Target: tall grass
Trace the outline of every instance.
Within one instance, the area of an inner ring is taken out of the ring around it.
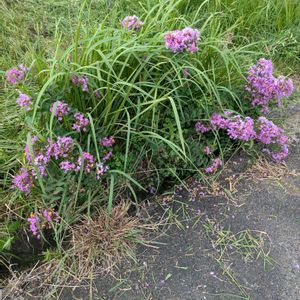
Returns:
[[[199,154],[195,159],[191,156],[194,147],[202,147],[193,137],[193,125],[197,119],[206,119],[215,111],[229,109],[242,113],[246,107],[235,92],[242,83],[243,72],[247,63],[246,57],[251,51],[252,43],[246,46],[228,45],[225,32],[217,32],[218,22],[213,15],[208,19],[203,18],[200,11],[194,17],[203,33],[199,54],[195,55],[180,53],[174,54],[165,49],[163,35],[170,30],[187,26],[196,27],[194,23],[179,14],[177,8],[183,1],[162,1],[141,15],[145,23],[141,31],[137,33],[127,31],[121,28],[119,20],[114,24],[107,20],[83,30],[80,26],[76,30],[72,43],[67,46],[58,42],[54,58],[47,60],[34,53],[34,60],[38,75],[37,79],[42,86],[35,102],[32,122],[34,126],[42,116],[39,111],[43,111],[48,102],[61,98],[65,100],[73,107],[92,116],[93,122],[91,139],[95,142],[95,136],[114,135],[120,140],[126,140],[120,150],[125,152],[124,163],[133,160],[142,147],[144,152],[140,157],[140,164],[150,155],[156,169],[165,176],[172,176],[173,172],[197,169],[202,158],[205,163],[205,158]],[[78,88],[72,86],[71,79],[74,74],[89,77],[90,89],[99,91],[101,95],[100,101],[89,94],[82,93]],[[126,171],[132,175],[135,171],[136,164]],[[190,74],[188,77],[184,76],[184,70]],[[164,162],[160,161],[160,156],[164,157]],[[94,142],[94,148],[97,153],[97,148]],[[83,5],[82,12],[87,8]]]
[[[218,29],[222,31],[226,29],[231,32],[230,38],[237,43],[245,45],[252,42],[257,43],[257,50],[262,52],[266,55],[279,62],[294,64],[299,65],[299,29],[300,5],[299,1],[289,0],[241,0],[237,1],[233,0],[218,0],[200,1],[190,0],[187,5],[182,6],[183,11],[190,15],[196,14],[195,12],[199,6],[202,12],[208,17],[212,14],[216,16],[219,21]],[[291,64],[289,67],[296,70]]]

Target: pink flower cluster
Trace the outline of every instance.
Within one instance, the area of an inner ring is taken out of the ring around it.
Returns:
[[[274,77],[273,72],[273,64],[271,60],[267,60],[262,58],[253,66],[248,70],[248,74],[247,79],[248,82],[245,88],[251,95],[251,102],[253,106],[262,106],[261,112],[267,113],[269,109],[269,102],[272,100],[277,100],[279,108],[282,97],[287,98],[292,94],[293,90],[293,84],[291,79],[287,80],[284,76]]]
[[[211,150],[209,146],[205,146],[203,150],[203,151],[206,155],[210,155],[211,154]]]
[[[56,140],[48,139],[46,145],[40,145],[38,137],[34,136],[33,135],[31,143],[33,152],[31,156],[28,143],[25,147],[25,154],[28,164],[28,168],[22,168],[18,174],[13,179],[13,186],[28,195],[29,194],[34,183],[34,179],[37,178],[36,169],[37,168],[41,176],[46,176],[47,174],[46,170],[48,165],[52,159],[59,161],[59,167],[64,173],[73,172],[79,172],[82,166],[85,174],[95,172],[97,180],[109,170],[109,166],[104,165],[113,155],[112,151],[107,151],[106,147],[111,147],[115,142],[114,137],[104,137],[100,142],[101,146],[103,146],[102,153],[102,161],[96,163],[96,160],[91,153],[83,151],[82,156],[73,152],[74,140],[70,137],[62,137],[58,136]]]
[[[88,78],[86,76],[80,77],[76,75],[72,77],[72,83],[77,86],[81,86],[82,90],[82,91],[87,92],[89,92],[88,82]]]
[[[264,149],[264,153],[265,152],[272,156],[272,158],[276,161],[280,161],[287,157],[289,152],[287,146],[288,138],[287,136],[283,134],[283,130],[276,125],[271,121],[267,119],[264,117],[259,117],[258,122],[258,126],[259,134],[258,132],[257,138],[260,142],[266,145],[275,144],[280,150],[276,152],[275,151],[271,151],[268,149]]]
[[[213,161],[212,165],[206,168],[205,167],[205,172],[209,174],[215,173],[222,165],[223,164],[221,159],[219,158],[215,158]]]
[[[168,32],[165,36],[166,48],[172,50],[174,53],[179,52],[183,52],[184,50],[191,53],[194,53],[198,51],[198,43],[200,39],[200,35],[198,30],[190,27],[187,27],[181,30],[177,30],[170,32]]]
[[[70,108],[67,103],[65,103],[60,100],[57,101],[51,105],[50,110],[51,113],[55,112],[54,113],[55,115],[58,119],[60,121],[62,120],[64,116],[68,115]]]
[[[112,155],[112,151],[108,151],[103,157],[102,159],[103,161],[107,161],[111,158],[113,154]]]
[[[101,177],[102,176],[109,170],[109,167],[105,165],[101,162],[100,163],[96,163],[96,178],[98,181]],[[104,161],[104,158],[103,159]]]
[[[80,155],[77,160],[75,164],[69,161],[64,161],[60,163],[60,168],[66,173],[70,172],[71,171],[79,172],[81,168],[82,164],[83,165],[83,169],[85,174],[90,174],[88,173],[94,172],[96,173],[96,177],[99,181],[101,174],[101,176],[109,170],[109,166],[105,165],[101,162],[96,163],[96,160],[93,155],[87,152],[83,152],[81,157]],[[104,162],[108,160],[109,160],[112,155],[112,151],[110,156],[105,155],[102,159]]]
[[[8,82],[9,82],[12,84],[16,84],[20,81],[24,79],[25,75],[25,73],[30,69],[28,68],[27,68],[22,64],[18,66],[20,67],[14,67],[6,71],[5,75]]]
[[[42,238],[40,234],[42,229],[47,228],[51,228],[54,221],[57,223],[59,222],[60,218],[57,212],[54,211],[49,209],[45,209],[41,212],[33,213],[31,213],[29,218],[27,219],[29,223],[29,228],[31,232],[37,239],[38,239]]]
[[[101,96],[99,90],[94,90],[93,93],[96,99],[100,99]]]
[[[31,172],[25,168],[21,168],[19,172],[13,179],[13,187],[19,189],[19,190],[27,195],[29,194],[33,185],[33,177]]]
[[[199,133],[205,133],[211,130],[210,128],[206,126],[200,121],[196,122],[195,126],[195,130]]]
[[[22,93],[21,92],[17,100],[17,104],[21,107],[23,108],[27,108],[25,109],[28,110],[28,111],[32,109],[31,106],[32,106],[32,102],[30,97],[26,94]]]
[[[92,154],[91,154],[87,152],[83,152],[81,157],[78,158],[77,163],[78,164],[76,168],[79,171],[81,167],[83,161],[84,169],[85,173],[90,173],[94,167],[95,165],[95,160]]]
[[[242,116],[237,115],[235,116],[231,116],[231,112],[230,114],[226,113],[227,117],[220,115],[222,114],[215,113],[210,117],[210,122],[211,128],[216,129],[226,129],[227,131],[228,136],[232,139],[236,139],[246,141],[248,141],[255,138],[256,134],[254,128],[254,122],[252,118],[248,117],[246,117],[243,121],[241,117]]]
[[[29,145],[26,143],[24,151],[25,152],[25,156],[28,162],[32,162],[31,156],[29,148]],[[35,143],[38,142],[39,138],[36,136],[32,136],[31,138],[31,142],[33,149],[33,153],[34,157],[37,155],[36,152],[34,148]]]
[[[217,113],[213,113],[210,119],[210,124],[213,129],[226,129],[228,128],[229,120],[224,117],[221,115]]]
[[[75,163],[73,163],[68,160],[64,161],[62,161],[59,165],[60,169],[64,171],[64,173],[67,173],[76,169],[76,167]]]
[[[85,132],[87,131],[87,127],[90,123],[89,119],[84,117],[84,114],[78,112],[74,114],[74,117],[76,121],[72,126],[72,129],[76,130],[78,132],[82,131]]]
[[[58,159],[67,157],[72,150],[73,146],[73,139],[70,137],[58,137],[56,142],[50,139],[44,149],[37,149],[36,145],[38,141],[38,139],[35,135],[32,139],[31,143],[33,150],[32,157],[29,150],[29,146],[30,145],[26,144],[25,149],[25,156],[28,162],[28,168],[21,168],[19,172],[13,179],[13,186],[23,192],[27,195],[29,194],[33,185],[34,180],[37,176],[36,172],[35,167],[37,168],[41,176],[47,176],[46,169],[52,157],[58,160]]]
[[[256,137],[256,133],[254,129],[254,122],[252,118],[248,117],[247,116],[243,121],[239,115],[234,117],[228,123],[227,131],[228,135],[231,139],[236,139],[246,141],[257,138]]]
[[[70,108],[67,103],[63,102],[59,100],[52,104],[50,108],[50,112],[55,114],[59,121],[62,121],[63,117],[68,115],[70,111]],[[85,118],[84,114],[80,113],[81,112],[76,112],[74,115],[75,123],[73,123],[72,128],[74,130],[78,132],[82,132],[81,131],[85,132],[87,131],[87,127],[90,123],[89,119]]]
[[[271,151],[267,149],[264,149],[264,152],[268,153],[272,156],[274,160],[279,161],[287,157],[288,153],[288,146],[287,148],[288,137],[283,134],[283,130],[270,121],[264,117],[259,117],[256,123],[251,117],[246,117],[243,120],[240,115],[231,116],[233,115],[227,112],[223,115],[216,113],[212,114],[210,121],[210,126],[207,126],[200,122],[197,122],[195,128],[198,133],[202,133],[207,132],[212,129],[217,130],[221,129],[226,130],[228,137],[234,140],[248,141],[252,140],[267,145],[273,144],[272,145],[280,149],[280,151]],[[204,148],[204,153],[208,154],[209,151],[207,147]],[[255,127],[258,127],[256,132]]]
[[[48,139],[48,144],[45,148],[47,157],[53,157],[57,160],[60,158],[66,158],[71,152],[73,148],[74,142],[72,138],[70,137],[62,137],[58,136],[56,142],[50,139]]]
[[[132,16],[127,16],[123,19],[122,23],[122,27],[128,30],[128,31],[133,30],[138,31],[141,27],[143,24],[143,22],[139,20],[140,19],[136,16],[134,15]]]
[[[100,145],[104,147],[110,147],[114,145],[115,141],[114,137],[112,136],[108,137],[106,137],[102,138],[99,142]]]

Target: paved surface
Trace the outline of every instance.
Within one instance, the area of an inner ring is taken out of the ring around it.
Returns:
[[[146,248],[138,250],[138,265],[126,268],[113,278],[108,277],[95,280],[95,290],[92,297],[86,290],[74,291],[73,298],[88,299],[211,299],[300,300],[300,176],[293,176],[293,171],[300,173],[300,143],[298,142],[300,129],[300,106],[292,106],[287,112],[286,126],[293,136],[294,142],[291,153],[287,161],[288,173],[280,180],[270,178],[280,174],[280,169],[270,172],[266,170],[262,172],[266,179],[256,180],[263,174],[256,174],[254,178],[245,180],[238,184],[238,192],[234,194],[235,203],[230,201],[223,196],[196,197],[195,202],[185,195],[165,208],[176,215],[177,223],[182,226],[172,226],[157,240],[161,243],[158,249]],[[227,175],[240,174],[244,170],[247,159],[243,157],[237,157]],[[155,208],[154,213],[162,214],[162,208]],[[244,238],[245,231],[250,234]]]

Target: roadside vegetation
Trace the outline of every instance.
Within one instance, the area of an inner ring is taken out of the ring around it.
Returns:
[[[282,108],[293,92],[292,78],[299,66],[300,5],[295,1],[263,0],[206,0],[149,0],[133,3],[127,0],[109,1],[19,1],[1,0],[0,43],[1,84],[0,121],[0,165],[1,202],[0,257],[5,279],[8,271],[15,277],[20,267],[27,268],[45,263],[74,277],[79,268],[83,268],[82,277],[87,277],[90,266],[101,262],[104,271],[109,272],[121,256],[134,257],[134,245],[147,243],[143,237],[143,231],[158,228],[137,218],[142,201],[160,194],[169,187],[193,176],[208,186],[234,152],[243,149],[255,157],[263,152],[271,161],[280,162],[288,155],[289,140],[279,125],[268,118],[268,111]],[[245,238],[254,243],[258,240],[246,231],[235,237],[229,232],[225,240],[234,243]],[[28,252],[23,252],[23,243],[30,245]],[[223,248],[223,241],[216,240]],[[248,256],[260,255],[252,252]]]

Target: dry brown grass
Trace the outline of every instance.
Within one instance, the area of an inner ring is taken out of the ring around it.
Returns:
[[[100,209],[94,218],[85,217],[82,221],[70,229],[69,241],[67,249],[61,257],[52,259],[47,262],[37,264],[30,269],[22,272],[16,273],[11,270],[12,275],[6,287],[4,299],[42,299],[57,298],[63,287],[75,288],[79,286],[83,287],[91,284],[92,280],[97,276],[109,273],[112,274],[119,263],[135,259],[134,250],[138,244],[149,245],[145,238],[145,231],[159,228],[157,224],[147,222],[145,225],[138,217],[128,215],[129,202],[123,202],[113,208],[109,217],[105,209]]]
[[[90,269],[96,266],[101,266],[103,272],[112,272],[114,268],[119,262],[129,258],[134,259],[134,249],[137,244],[148,244],[143,235],[146,229],[154,229],[156,226],[152,224],[142,224],[138,217],[128,216],[129,203],[124,202],[113,208],[110,217],[105,210],[99,210],[98,214],[96,218],[86,218],[79,224],[74,226],[71,231],[71,246],[70,251],[76,258],[80,267],[82,274],[90,273]]]
[[[260,157],[251,168],[248,169],[244,175],[249,178],[256,182],[258,182],[267,179],[275,180],[279,181],[283,179],[284,177],[289,176],[298,176],[298,175],[295,170],[290,170],[284,162],[280,163],[277,163],[271,162],[266,159],[262,157]]]

